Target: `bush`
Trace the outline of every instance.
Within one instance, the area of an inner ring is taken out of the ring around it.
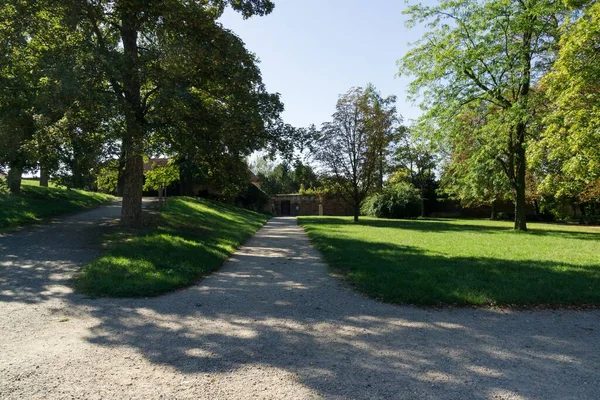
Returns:
[[[380,218],[415,218],[421,215],[421,198],[418,190],[408,183],[400,182],[386,186],[381,192],[369,196],[364,202],[361,208],[362,215]]]

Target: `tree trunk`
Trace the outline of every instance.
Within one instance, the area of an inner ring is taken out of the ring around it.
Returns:
[[[17,195],[21,194],[21,185],[23,170],[23,166],[19,163],[12,163],[9,165],[9,169],[7,177],[7,181],[10,193]]]
[[[497,200],[494,199],[491,203],[491,213],[490,220],[496,220],[497,218]]]
[[[180,194],[184,196],[194,196],[193,187],[193,174],[187,165],[186,167],[181,170],[180,179]]]
[[[379,183],[379,189],[381,190],[383,189],[384,181],[384,167],[383,152],[380,152],[379,157],[380,158],[379,163],[379,180],[378,185]]]
[[[43,187],[48,187],[49,183],[49,174],[47,169],[43,167],[41,167],[40,170],[40,186]]]
[[[354,209],[353,221],[356,223],[359,222],[359,215],[360,205],[355,202]]]
[[[540,209],[539,203],[537,199],[534,199],[533,202],[534,209],[535,211],[535,215],[538,216],[541,214]]]
[[[516,134],[515,163],[515,175],[516,181],[514,185],[515,187],[515,215],[514,230],[527,231],[526,216],[526,199],[525,195],[526,183],[526,172],[525,137],[525,133],[526,127],[524,123],[518,123],[516,129]]]
[[[426,217],[425,202],[425,189],[423,186],[421,189],[421,217],[425,218]]]
[[[139,136],[132,141],[124,140],[123,145],[126,150],[126,159],[123,176],[123,198],[121,214],[121,223],[127,226],[134,227],[139,227],[142,223],[142,197],[143,175],[143,157],[141,151],[141,140],[138,133],[136,123],[128,121],[127,131],[134,137]]]
[[[125,112],[125,120],[126,124],[125,135],[122,142],[124,157],[123,186],[123,202],[121,216],[121,222],[125,225],[138,228],[142,223],[143,150],[144,126],[144,113],[142,105],[138,46],[137,15],[133,12],[125,10],[122,14],[122,24],[121,33],[125,58],[123,68],[123,88],[127,105]]]

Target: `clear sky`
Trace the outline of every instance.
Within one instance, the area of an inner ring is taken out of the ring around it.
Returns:
[[[237,13],[228,9],[221,19],[223,25],[237,34],[246,44],[247,48],[258,56],[264,81],[269,92],[280,92],[285,106],[284,121],[298,127],[307,126],[312,123],[318,125],[328,120],[333,112],[338,96],[353,86],[364,86],[371,81],[385,96],[395,94],[398,98],[397,109],[406,120],[420,116],[420,110],[406,99],[407,77],[395,78],[398,71],[396,61],[404,55],[408,48],[407,44],[420,38],[422,31],[417,29],[409,30],[404,24],[406,17],[401,13],[406,6],[403,0],[275,0],[275,11],[266,17],[255,17],[245,20]]]

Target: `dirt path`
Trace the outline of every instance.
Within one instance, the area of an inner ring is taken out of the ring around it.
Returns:
[[[134,399],[261,398],[305,399],[310,398],[440,398],[575,399],[600,397],[600,312],[565,311],[507,312],[467,309],[437,311],[381,304],[354,293],[332,278],[294,219],[274,218],[230,260],[222,269],[193,288],[154,299],[86,299],[71,292],[67,279],[74,270],[96,254],[94,239],[98,222],[107,223],[118,214],[118,209],[106,208],[82,214],[50,227],[0,237],[0,399],[37,398]]]

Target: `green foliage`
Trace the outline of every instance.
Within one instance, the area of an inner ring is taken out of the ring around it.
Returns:
[[[112,199],[112,197],[104,194],[83,191],[52,187],[47,188],[37,186],[37,182],[29,181],[23,181],[23,186],[20,195],[13,195],[0,192],[0,230],[7,228],[14,227],[29,223],[39,222],[42,218],[51,217],[74,212],[93,207],[98,206]]]
[[[118,176],[119,178],[118,164],[117,160],[112,160],[105,163],[100,169],[98,175],[96,179],[96,185],[98,189],[103,192],[112,194],[116,194],[118,186]]]
[[[361,207],[361,213],[367,216],[381,218],[415,218],[421,215],[421,197],[418,189],[408,183],[402,182],[385,185],[382,191],[373,194],[367,197]]]
[[[563,3],[546,0],[509,1],[503,0],[444,0],[433,6],[414,5],[408,8],[409,26],[425,23],[428,31],[400,61],[400,73],[415,76],[409,88],[412,98],[420,97],[422,106],[426,111],[424,118],[433,121],[442,136],[451,130],[445,127],[454,123],[456,117],[475,104],[489,110],[486,123],[481,130],[485,148],[495,149],[494,158],[500,165],[512,187],[516,204],[515,229],[525,230],[526,148],[535,138],[532,121],[535,110],[531,95],[541,76],[547,72],[555,56],[560,22],[567,13]]]
[[[600,120],[600,55],[598,48],[600,41],[600,2],[590,2],[577,19],[573,18],[563,25],[559,55],[551,71],[543,81],[547,101],[551,105],[544,122],[546,128],[538,145],[531,149],[533,160],[537,167],[543,168],[544,178],[541,183],[541,189],[544,193],[554,195],[560,198],[575,198],[580,201],[600,200]]]
[[[270,195],[281,194],[298,193],[301,189],[304,190],[319,187],[321,183],[317,175],[311,166],[303,163],[297,159],[293,164],[284,161],[277,164],[269,161],[267,157],[259,157],[250,167],[261,181],[261,189]]]
[[[512,199],[512,189],[508,178],[502,168],[501,164],[496,158],[498,150],[486,129],[488,109],[472,107],[466,110],[453,122],[444,138],[449,156],[444,166],[441,178],[441,190],[452,198],[460,201],[464,207],[488,205],[495,201]]]
[[[390,303],[429,305],[515,305],[519,306],[600,305],[600,265],[597,258],[600,253],[600,233],[597,228],[531,223],[529,233],[512,231],[509,222],[478,220],[387,220],[364,218],[360,224],[353,224],[350,218],[299,217],[299,222],[308,233],[313,243],[320,249],[329,265],[346,277],[353,287],[374,298]]]
[[[85,266],[82,272],[74,280],[75,287],[78,292],[93,296],[128,297],[141,297],[154,296],[191,285],[220,267],[231,253],[254,234],[266,221],[266,216],[236,207],[203,199],[181,197],[169,199],[165,210],[161,213],[156,227],[139,231],[120,231],[108,236],[109,250],[98,259]]]
[[[428,138],[428,133],[420,132],[427,129],[427,124],[416,125],[411,128],[402,127],[401,131],[397,138],[392,158],[395,171],[391,176],[387,183],[402,182],[406,182],[411,184],[419,190],[422,201],[421,210],[422,216],[426,216],[430,208],[430,204],[435,204],[437,184],[435,173],[438,161],[438,156],[432,143]]]
[[[165,165],[152,164],[150,169],[145,174],[145,183],[143,189],[146,190],[161,190],[167,187],[171,184],[178,181],[180,178],[179,167],[173,160],[169,160]]]

